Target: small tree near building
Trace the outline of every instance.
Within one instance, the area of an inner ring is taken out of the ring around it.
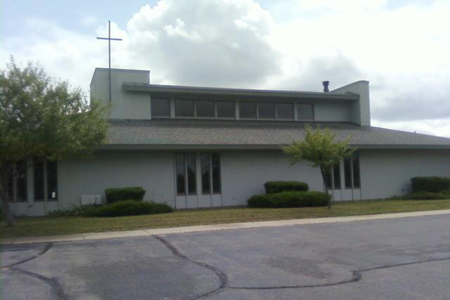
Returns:
[[[14,226],[14,220],[9,207],[10,193],[9,181],[31,167],[29,163],[21,164],[21,170],[14,166],[17,162],[33,158],[33,164],[49,160],[53,161],[75,157],[84,157],[92,155],[94,149],[105,141],[107,128],[106,113],[106,108],[94,101],[89,102],[81,89],[70,89],[68,82],[53,82],[41,68],[30,62],[25,68],[19,68],[11,57],[11,60],[5,69],[0,72],[0,197],[3,215],[8,226]],[[48,196],[45,190],[45,201]]]
[[[333,167],[339,164],[341,160],[352,155],[355,150],[349,146],[350,136],[342,141],[335,141],[336,134],[327,128],[323,129],[318,128],[314,129],[308,125],[305,128],[305,139],[302,141],[298,141],[294,142],[290,145],[282,147],[283,152],[288,156],[288,160],[293,164],[303,161],[307,161],[311,163],[312,167],[319,167],[323,181],[325,191],[328,193],[328,187],[326,181],[327,176],[331,174]],[[329,209],[331,206],[331,198],[328,204]]]

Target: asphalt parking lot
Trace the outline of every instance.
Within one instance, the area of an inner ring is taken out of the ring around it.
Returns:
[[[450,215],[440,215],[384,220],[362,221],[334,224],[301,225],[272,228],[245,229],[101,240],[2,246],[1,277],[1,299],[162,299],[369,299],[450,299]]]

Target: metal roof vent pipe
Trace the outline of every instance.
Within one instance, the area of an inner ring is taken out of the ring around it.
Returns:
[[[323,92],[329,92],[329,86],[330,82],[328,81],[324,81],[322,82],[323,86]]]

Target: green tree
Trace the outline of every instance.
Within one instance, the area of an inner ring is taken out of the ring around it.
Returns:
[[[305,128],[305,139],[302,141],[295,141],[290,145],[282,147],[283,152],[288,155],[288,160],[293,164],[297,163],[304,160],[310,162],[313,167],[318,167],[320,170],[325,190],[328,194],[328,188],[326,183],[326,179],[331,173],[333,167],[339,164],[341,160],[352,155],[355,150],[349,146],[350,136],[341,141],[335,141],[336,134],[327,128],[323,129],[319,128],[314,129],[308,125]],[[328,204],[329,209],[331,206],[331,198]]]
[[[14,220],[9,207],[8,181],[24,171],[13,168],[14,163],[32,157],[34,163],[50,160],[58,160],[76,157],[84,157],[92,155],[94,149],[105,141],[108,124],[106,120],[106,108],[95,101],[89,102],[81,89],[70,89],[68,82],[55,82],[47,75],[42,68],[30,62],[23,68],[18,67],[12,57],[5,69],[0,72],[0,196],[3,214],[8,226],[14,226]],[[26,164],[25,169],[33,166]],[[46,198],[48,193],[44,192]]]

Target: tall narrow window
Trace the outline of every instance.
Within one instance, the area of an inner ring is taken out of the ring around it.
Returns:
[[[185,161],[184,154],[176,154],[176,175],[177,189],[177,193],[178,195],[182,195],[186,194],[185,179]]]
[[[35,201],[44,201],[44,161],[40,161],[34,164],[34,195]]]
[[[16,163],[16,170],[18,174],[16,178],[17,196],[17,202],[27,202],[27,167],[26,162],[27,161],[23,160]]]
[[[57,183],[57,162],[55,161],[47,161],[47,172],[48,192],[48,196],[47,196],[49,200],[55,200],[58,198]]]
[[[202,153],[201,156],[201,167],[202,187],[202,194],[210,194],[211,192],[211,157],[210,153]]]
[[[344,159],[344,166],[345,184],[345,188],[348,189],[352,189],[352,183],[351,158],[349,157]]]
[[[334,187],[334,189],[341,189],[341,181],[340,170],[340,166],[338,163],[333,169]]]
[[[239,117],[243,119],[256,119],[257,117],[257,102],[241,101],[239,105]]]
[[[326,179],[325,182],[327,186],[328,189],[333,189],[332,182],[334,182],[334,189],[341,189],[341,186],[340,181],[341,183],[340,176],[340,166],[338,165],[336,165],[329,174],[326,175]]]
[[[14,172],[17,175],[8,179],[8,200],[11,202],[27,202],[27,170],[26,161],[22,160],[17,162],[13,165]]]
[[[348,158],[344,160],[345,185],[347,189],[351,189],[352,187],[355,189],[360,189],[360,172],[359,153],[355,152],[352,157]]]
[[[9,177],[11,178],[8,178],[8,183],[7,181],[8,186],[8,190],[7,192],[8,196],[8,200],[9,202],[13,202],[15,201],[14,196],[14,181],[13,177]]]
[[[213,189],[213,193],[216,194],[220,194],[221,192],[221,170],[220,153],[212,153],[212,160],[211,158],[212,164],[212,169]]]
[[[48,190],[47,199],[50,200],[57,200],[57,162],[53,161],[47,161],[45,164],[43,161],[39,161],[34,164],[34,195],[35,201],[44,201],[44,188],[45,190],[44,181],[44,168],[46,164],[47,170],[47,192]]]
[[[152,117],[157,117],[155,118],[162,117],[170,117],[170,99],[158,99],[154,98],[156,99],[151,99],[151,109]]]
[[[361,184],[360,183],[360,168],[359,157],[359,153],[357,152],[355,152],[352,159],[353,165],[353,177],[354,187],[355,189],[359,189]]]
[[[189,153],[191,154],[186,154],[187,180],[188,192],[189,195],[193,195],[197,194],[196,181],[196,158],[194,153]]]

